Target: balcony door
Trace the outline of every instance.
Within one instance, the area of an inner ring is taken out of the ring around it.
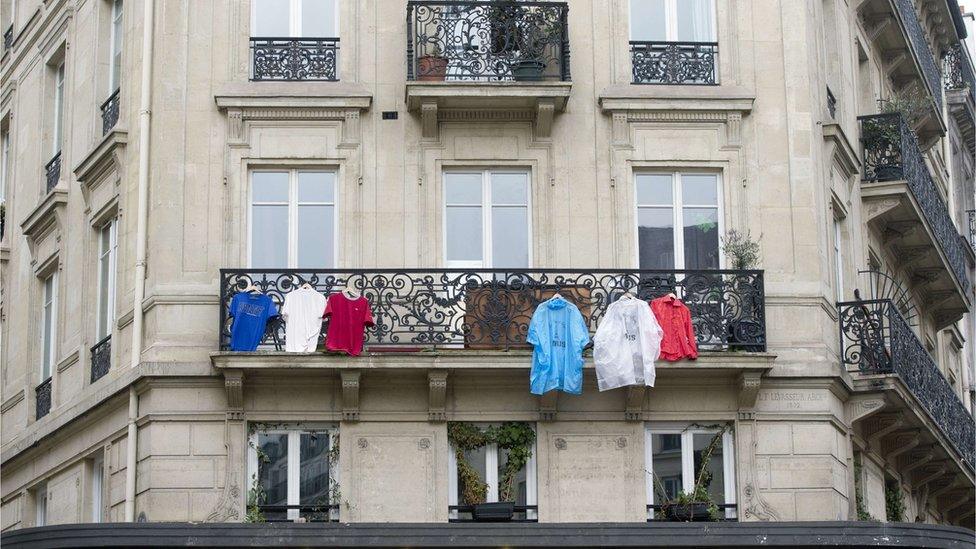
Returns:
[[[720,238],[722,223],[719,177],[718,173],[680,172],[649,172],[636,174],[637,230],[637,248],[638,264],[641,269],[687,269],[696,270],[721,268]]]
[[[444,258],[446,266],[464,269],[493,268],[528,268],[531,263],[529,173],[525,171],[506,169],[448,171],[444,173]]]
[[[630,27],[631,41],[668,42],[712,42],[716,40],[715,25],[715,8],[712,0],[630,0]]]
[[[338,38],[338,14],[336,0],[252,0],[252,36],[258,38]]]
[[[337,259],[336,224],[335,172],[324,170],[261,170],[251,172],[249,240],[249,267],[274,269],[287,268],[335,268]]]

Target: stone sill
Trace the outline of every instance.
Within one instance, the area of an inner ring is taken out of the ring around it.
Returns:
[[[528,109],[534,108],[539,100],[551,100],[557,112],[564,110],[573,83],[560,81],[550,82],[546,81],[476,82],[448,82],[410,81],[406,83],[406,102],[409,111],[418,110],[425,101],[436,101],[439,108],[453,108],[468,109],[472,108],[487,109],[497,108]]]
[[[57,208],[66,205],[67,201],[67,191],[64,185],[60,181],[45,197],[41,202],[20,224],[22,231],[24,235],[33,238],[55,221],[54,213]]]
[[[599,104],[604,111],[663,110],[692,110],[748,112],[752,110],[755,99],[755,92],[742,87],[732,86],[636,85],[632,84],[616,84],[603,89],[599,96]]]
[[[260,108],[264,107],[287,108],[323,108],[368,109],[372,100],[372,94],[364,85],[342,82],[244,82],[224,85],[213,95],[218,108]]]
[[[117,147],[126,146],[128,134],[127,129],[117,126],[105,134],[95,146],[72,170],[79,182],[89,185],[111,167],[112,156]]]

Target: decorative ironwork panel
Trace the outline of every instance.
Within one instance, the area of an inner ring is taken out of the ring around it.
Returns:
[[[91,384],[104,376],[109,372],[111,365],[111,336],[107,336],[90,348],[91,356]]]
[[[337,81],[337,57],[339,46],[339,38],[252,38],[250,44],[252,63],[252,80],[258,81],[269,80],[304,80]]]
[[[899,112],[859,117],[861,142],[863,150],[863,181],[886,181],[905,180],[924,217],[949,263],[950,269],[963,291],[968,292],[971,285],[968,274],[966,253],[962,238],[953,221],[948,208],[939,192],[926,164],[915,134]]]
[[[976,469],[976,425],[973,417],[965,407],[930,355],[891,300],[866,300],[839,303],[840,339],[843,363],[855,366],[864,374],[897,374],[929,416],[972,469]]]
[[[967,210],[967,217],[969,232],[969,242],[972,247],[976,250],[976,210]],[[0,231],[0,235],[2,235],[2,231]]]
[[[266,505],[262,504],[257,506],[263,515],[266,522],[293,522],[294,520],[288,516],[290,511],[296,512],[298,516],[308,522],[338,522],[339,518],[339,505],[332,504],[312,505]]]
[[[60,179],[61,171],[61,153],[60,151],[45,165],[46,183],[46,192],[51,192],[55,187]]]
[[[656,41],[631,41],[630,46],[632,63],[633,83],[640,84],[717,85],[717,66],[718,42],[678,42]]]
[[[936,107],[938,113],[942,112],[943,103],[941,89],[941,83],[942,77],[937,63],[927,40],[926,35],[914,6],[915,2],[911,0],[895,0],[896,9],[904,26],[909,42],[922,71],[924,80]]]
[[[50,411],[52,403],[52,378],[49,378],[35,388],[36,396],[36,409],[35,420],[38,420],[47,415]]]
[[[578,306],[591,331],[595,330],[610,304],[629,290],[644,301],[673,292],[689,307],[700,350],[764,351],[766,346],[763,271],[711,270],[698,271],[524,270],[489,269],[474,271],[406,269],[398,271],[380,271],[223,269],[221,275],[220,348],[229,348],[231,323],[228,304],[236,293],[252,286],[270,296],[280,307],[286,294],[305,283],[327,295],[351,285],[369,299],[376,324],[366,330],[366,345],[376,351],[388,347],[485,349],[530,348],[525,339],[535,307],[558,292]],[[261,343],[281,349],[286,336],[282,321],[271,321]]]
[[[949,49],[945,53],[943,61],[944,86],[946,90],[956,90],[963,89],[968,87],[970,97],[976,100],[976,76],[974,76],[973,62],[969,55],[968,50],[960,43]]]
[[[570,81],[568,28],[567,24],[568,6],[563,2],[528,2],[509,0],[479,1],[448,1],[425,0],[407,2],[407,50],[408,80],[494,81],[505,80],[528,81],[549,80]]]
[[[113,93],[101,106],[103,130],[103,135],[107,134],[118,122],[120,110],[120,89],[116,89]]]
[[[3,38],[3,44],[4,50],[9,50],[12,48],[14,40],[13,33],[13,25],[11,24],[4,33]]]
[[[836,98],[828,86],[826,89],[826,100],[828,112],[831,118],[836,119],[837,102]]]

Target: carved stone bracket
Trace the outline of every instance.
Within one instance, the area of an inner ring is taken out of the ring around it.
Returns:
[[[917,448],[906,455],[901,461],[902,465],[901,472],[902,476],[907,476],[913,471],[926,465],[935,457],[935,446],[926,446]]]
[[[630,421],[641,421],[643,418],[643,408],[646,392],[646,386],[642,385],[632,385],[627,388],[625,415],[625,420]]]
[[[341,381],[342,419],[345,421],[359,421],[359,396],[361,373],[359,370],[340,370]]]
[[[890,211],[898,207],[901,203],[900,198],[884,198],[882,199],[864,199],[865,206],[864,210],[865,222],[871,222]]]
[[[871,419],[866,426],[865,433],[870,444],[875,445],[886,436],[900,429],[906,423],[901,413],[892,412],[880,414]]]
[[[243,411],[243,381],[244,375],[242,370],[228,369],[223,372],[225,383],[225,388],[227,399],[227,406],[229,410]]]
[[[948,466],[946,462],[939,462],[937,463],[930,463],[920,468],[918,474],[913,477],[913,485],[918,486],[926,485],[935,480],[945,475],[948,470]]]
[[[882,442],[882,450],[888,461],[892,461],[900,456],[916,447],[920,444],[921,440],[920,432],[916,430],[896,432],[892,436],[885,438]]]
[[[428,372],[429,402],[428,419],[431,421],[446,421],[446,412],[445,408],[448,372],[444,370],[433,370]]]
[[[862,420],[882,410],[886,403],[883,396],[875,395],[857,395],[848,402],[848,416],[852,424]]]
[[[928,496],[930,500],[936,500],[940,497],[956,489],[963,484],[959,477],[951,477],[949,478],[944,478],[938,487],[933,487]]]
[[[556,419],[558,399],[558,391],[553,390],[544,394],[539,397],[539,415],[540,421],[553,421]]]
[[[762,372],[743,372],[738,378],[739,392],[738,403],[740,408],[751,409],[755,407],[761,383]]]
[[[436,139],[438,136],[438,128],[437,113],[438,109],[436,100],[430,100],[422,102],[420,110],[421,112],[421,118],[422,136],[427,139]]]
[[[547,138],[551,136],[551,131],[553,119],[555,111],[555,100],[548,98],[544,98],[537,101],[535,109],[536,114],[535,125],[535,134],[537,138]]]

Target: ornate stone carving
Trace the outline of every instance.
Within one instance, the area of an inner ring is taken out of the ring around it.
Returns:
[[[243,409],[243,370],[226,370],[223,372],[225,383],[225,387],[228,409],[238,411]]]
[[[536,103],[536,107],[535,134],[537,138],[547,138],[551,136],[551,130],[555,109],[555,104],[553,99],[539,99]]]
[[[851,424],[852,423],[862,420],[882,410],[885,405],[884,397],[876,395],[859,395],[852,398],[848,403],[848,413]]]
[[[558,391],[552,390],[539,397],[539,411],[540,421],[553,421],[556,419],[558,398]]]
[[[359,393],[361,373],[359,370],[340,370],[342,393],[342,419],[345,421],[359,421]]]
[[[643,418],[643,407],[647,388],[643,385],[632,385],[627,388],[625,415],[625,420],[630,421],[641,421]]]
[[[762,497],[758,490],[752,484],[748,484],[742,489],[746,499],[744,511],[744,518],[754,518],[760,521],[780,521],[780,515]]]
[[[421,106],[422,137],[429,139],[438,139],[438,128],[437,113],[438,107],[436,101],[425,101]]]
[[[740,408],[750,409],[755,407],[761,383],[762,372],[743,372],[738,378],[739,390],[738,403]]]
[[[245,436],[243,418],[232,418],[229,414],[225,422],[225,445],[227,456],[224,478],[224,487],[221,496],[212,512],[206,517],[206,522],[240,522],[243,518],[243,507],[244,503],[239,482],[244,476],[243,468],[244,460],[243,452]]]
[[[554,440],[554,447],[558,450],[565,450],[567,447],[567,443],[565,439],[560,437],[555,439]]]
[[[429,398],[428,420],[432,421],[446,421],[446,415],[445,407],[448,372],[445,370],[433,370],[428,372]]]

